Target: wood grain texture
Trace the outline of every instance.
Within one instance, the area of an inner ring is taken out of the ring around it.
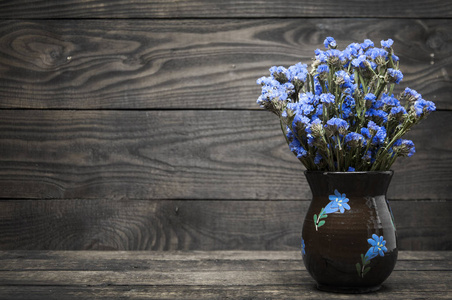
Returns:
[[[164,251],[169,250],[288,250],[300,248],[301,231],[305,215],[310,201],[224,201],[114,200],[93,200],[0,200],[0,250],[160,250]],[[452,234],[449,229],[451,225],[452,201],[437,202],[433,201],[411,201],[390,201],[395,218],[398,231],[399,249],[424,250],[452,250]]]
[[[59,271],[68,270],[101,271],[105,270],[118,271],[148,270],[173,272],[183,269],[195,269],[199,271],[213,271],[219,268],[226,271],[254,271],[262,269],[262,264],[264,260],[266,269],[302,270],[304,269],[299,250],[290,251],[242,251],[238,250],[216,251],[151,251],[63,251],[15,250],[0,251],[0,272],[5,271]],[[452,251],[401,251],[398,256],[397,271],[452,271]]]
[[[256,200],[310,199],[311,194],[303,174],[304,167],[289,150],[279,129],[277,117],[265,111],[67,111],[2,110],[0,114],[0,198],[21,199],[246,199]],[[399,159],[394,166],[395,174],[388,194],[390,199],[426,199],[441,200],[450,199],[452,178],[450,152],[452,140],[447,138],[451,131],[450,119],[452,112],[436,112],[406,136],[416,143],[417,154],[408,159]]]
[[[315,290],[313,280],[304,269],[299,252],[256,252],[252,251],[210,252],[171,252],[164,254],[157,252],[96,252],[90,251],[76,252],[33,251],[15,252],[0,252],[0,261],[10,265],[10,270],[0,270],[0,299],[18,299],[117,299],[121,298],[134,299],[211,299],[215,298],[254,299],[318,299],[332,296]],[[401,252],[399,262],[391,275],[384,284],[382,289],[375,293],[360,295],[358,299],[448,299],[451,293],[450,280],[450,252]],[[335,294],[333,299],[356,299],[356,295]],[[28,263],[40,263],[42,268],[28,268]],[[193,265],[199,263],[199,268]]]
[[[0,18],[98,18],[219,18],[242,17],[251,18],[264,17],[377,17],[418,18],[422,17],[439,18],[452,18],[452,8],[449,1],[433,0],[427,2],[419,0],[409,1],[364,1],[350,0],[338,2],[323,0],[314,1],[310,0],[297,1],[293,0],[271,1],[245,0],[234,0],[212,1],[204,0],[186,1],[176,0],[158,1],[154,0],[140,1],[110,0],[88,0],[82,1],[66,0],[63,6],[59,0],[16,0],[12,1],[3,1],[0,5]]]
[[[24,111],[0,111],[0,198],[24,199],[76,199],[80,198],[129,199],[256,199],[268,200],[287,199],[310,199],[311,195],[303,173],[304,168],[289,150],[278,127],[278,121],[272,114],[263,111]],[[418,152],[410,159],[401,159],[394,165],[395,175],[389,191],[389,199],[450,199],[452,178],[450,152],[452,140],[443,137],[450,136],[450,122],[451,112],[437,112],[406,136],[415,141]]]
[[[1,286],[0,291],[5,298],[0,297],[3,300],[36,300],[103,299],[193,299],[197,300],[204,299],[286,299],[317,300],[321,297],[332,296],[320,292],[316,289],[314,283],[308,281],[293,285],[288,285],[224,286],[201,286],[184,286],[180,285],[156,286],[120,286],[109,284],[102,286],[37,286],[33,285]],[[425,282],[417,278],[412,282],[406,281],[399,285],[399,278],[393,275],[388,280],[383,288],[378,293],[359,295],[359,300],[378,300],[384,298],[396,300],[419,299],[432,300],[451,299],[451,292],[448,283],[443,283],[449,274],[441,271],[441,273],[430,274],[435,278],[439,278],[440,283]],[[357,299],[357,295],[334,294],[334,299],[352,300]]]
[[[401,91],[407,86],[414,88],[429,100],[435,101],[439,109],[451,109],[452,79],[452,48],[451,19],[345,19],[341,18],[323,19],[285,19],[124,20],[13,20],[0,22],[0,108],[31,108],[35,109],[58,108],[83,109],[150,109],[167,108],[258,109],[255,102],[260,93],[255,79],[268,74],[268,67],[275,65],[283,65],[287,67],[300,61],[310,64],[315,48],[323,48],[323,41],[326,36],[335,36],[341,49],[350,43],[370,38],[378,44],[381,39],[393,38],[395,51],[400,57],[404,80],[397,91]],[[412,2],[409,7],[417,7]]]

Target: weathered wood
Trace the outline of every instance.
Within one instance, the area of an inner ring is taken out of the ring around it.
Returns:
[[[305,271],[299,270],[266,270],[240,271],[225,271],[220,268],[213,271],[179,270],[172,272],[147,270],[123,271],[119,272],[107,270],[103,271],[76,271],[72,270],[56,271],[34,271],[30,272],[16,271],[9,271],[0,273],[2,283],[5,285],[49,285],[64,285],[68,286],[73,285],[93,286],[116,285],[120,286],[147,285],[178,285],[203,286],[207,285],[212,286],[246,286],[269,285],[296,285],[305,282],[313,281],[309,274]],[[414,283],[433,284],[441,282],[442,276],[448,273],[444,271],[430,271],[426,272],[410,271],[404,271],[402,272],[395,272],[391,275],[398,284]]]
[[[417,18],[422,17],[444,18],[452,17],[452,7],[448,1],[432,0],[427,2],[419,0],[407,1],[392,1],[386,0],[374,2],[352,0],[337,2],[322,0],[313,1],[309,0],[298,1],[294,0],[272,1],[242,0],[233,0],[211,1],[206,0],[186,1],[177,1],[173,0],[161,1],[149,0],[145,1],[99,0],[82,1],[66,0],[62,6],[59,0],[15,0],[13,1],[3,1],[0,5],[0,18],[139,18],[219,18],[242,17],[252,18],[261,17],[377,17]]]
[[[353,295],[323,293],[317,290],[312,282],[302,283],[295,285],[283,285],[235,286],[177,286],[173,285],[165,286],[104,286],[100,287],[82,286],[0,286],[0,293],[5,296],[0,299],[11,300],[32,300],[107,299],[209,299],[296,299],[309,300],[328,299],[353,299],[372,300],[389,299],[400,300],[423,299],[428,300],[451,299],[451,292],[446,283],[425,283],[419,282],[397,285],[397,281],[393,283],[391,276],[381,290],[373,294]]]
[[[304,269],[299,252],[244,252],[238,251],[224,252],[113,252],[91,251],[76,252],[40,251],[15,251],[11,252],[0,252],[0,262],[13,263],[12,270],[8,271],[4,270],[0,271],[0,299],[78,299],[82,298],[111,299],[123,298],[134,299],[194,299],[233,298],[314,299],[329,297],[333,295],[320,292],[315,289],[313,280]],[[398,265],[380,291],[372,294],[360,295],[359,299],[412,299],[421,297],[425,299],[449,299],[451,294],[450,277],[450,264],[451,252],[401,252]],[[356,295],[348,295],[334,294],[334,299],[356,299]],[[29,268],[29,263],[42,263],[42,268]],[[10,258],[16,256],[20,259],[13,261]],[[448,264],[449,268],[443,268],[444,264]],[[411,264],[408,269],[403,267]],[[198,263],[199,267],[193,265]]]
[[[299,249],[302,225],[310,201],[196,201],[102,200],[22,200],[0,201],[0,249],[47,250],[197,250],[232,250],[236,249],[251,250],[276,250]],[[451,248],[452,234],[448,228],[452,228],[452,201],[442,202],[426,201],[420,202],[414,201],[390,201],[396,222],[400,249],[423,250],[446,250]]]
[[[258,262],[263,260],[269,263],[273,261],[279,263],[300,261],[300,254],[299,250],[293,251],[274,251],[270,250],[260,251],[226,250],[228,251],[155,251],[151,252],[147,251],[90,251],[20,250],[0,250],[1,269],[5,270],[9,269],[5,265],[9,260],[21,266],[21,270],[33,269],[33,264],[40,260],[47,262],[37,268],[43,270],[48,268],[56,271],[56,266],[67,268],[76,268],[74,264],[90,262],[86,270],[95,270],[97,265],[109,264],[122,263],[133,265],[139,265],[152,259],[152,263],[171,261],[188,263],[193,262],[214,263],[227,262],[246,261],[250,263],[254,261]],[[415,264],[424,262],[436,265],[452,264],[452,251],[399,251],[398,258],[398,262],[406,262]]]
[[[268,74],[269,66],[282,65],[287,67],[300,61],[310,64],[315,48],[323,48],[323,41],[326,36],[334,35],[341,49],[350,43],[370,38],[378,44],[382,39],[393,38],[395,52],[400,58],[404,79],[397,92],[408,86],[414,88],[429,100],[435,101],[439,109],[451,109],[452,73],[450,28],[452,23],[450,19],[390,19],[382,21],[377,19],[283,19],[172,20],[13,20],[0,22],[0,108],[61,108],[80,109],[193,108],[258,109],[255,102],[260,93],[260,88],[256,84],[256,79]],[[76,11],[72,6],[64,5],[60,7]],[[385,12],[393,11],[395,5],[391,4],[391,9],[385,8]],[[418,7],[410,1],[410,8]],[[14,2],[13,8],[21,7]],[[31,3],[29,8],[36,12]],[[275,4],[271,1],[272,11]]]
[[[146,199],[240,199],[273,200],[289,199],[293,200],[310,199],[311,195],[303,173],[303,167],[289,150],[280,131],[277,117],[265,111],[67,111],[2,110],[0,114],[0,197],[10,199]],[[394,166],[395,174],[388,194],[390,199],[422,199],[443,200],[450,199],[452,178],[450,154],[452,140],[447,138],[451,130],[451,112],[436,112],[406,136],[414,140],[418,152],[410,159],[400,159]]]
[[[215,251],[215,260],[209,252],[175,251],[158,251],[153,253],[140,251],[16,251],[0,251],[0,271],[57,271],[61,270],[90,271],[102,271],[106,270],[117,271],[126,271],[147,270],[173,272],[186,270],[207,271],[212,271],[220,269],[226,271],[257,271],[262,270],[264,264],[266,270],[304,270],[300,251]],[[397,266],[397,271],[452,271],[452,252],[443,253],[419,251],[401,251],[398,259]]]

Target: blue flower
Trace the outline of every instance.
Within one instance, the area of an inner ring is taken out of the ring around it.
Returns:
[[[307,92],[299,95],[299,103],[312,105],[316,105],[318,102],[318,98],[311,92]]]
[[[386,130],[384,126],[381,126],[380,128],[375,135],[372,141],[372,144],[376,145],[380,145],[384,143],[384,141],[386,138],[387,134]]]
[[[308,153],[301,144],[299,140],[295,137],[294,137],[292,142],[289,145],[290,150],[300,159],[306,156],[307,156]]]
[[[317,152],[315,158],[314,157],[314,162],[317,166],[318,165],[322,162],[323,158],[321,154]]]
[[[365,256],[369,260],[379,255],[383,257],[384,253],[388,251],[386,245],[385,247],[386,242],[383,237],[384,236],[378,236],[374,234],[373,233],[372,238],[368,239],[368,242],[371,246],[367,252]]]
[[[306,137],[307,134],[311,133],[310,126],[310,119],[304,115],[298,114],[294,117],[292,124],[293,131],[300,137]]]
[[[366,57],[365,55],[361,55],[356,58],[352,60],[352,66],[356,68],[366,68],[366,61],[367,63]]]
[[[347,171],[348,172],[355,172],[355,168],[354,168],[350,166]]]
[[[374,102],[376,100],[376,96],[372,93],[369,93],[363,98],[367,101]]]
[[[419,93],[415,90],[407,87],[402,94],[402,98],[403,97],[409,101],[409,102],[413,102],[422,98],[421,94]]]
[[[324,44],[325,48],[329,48],[333,49],[337,47],[337,45],[335,39],[332,37],[328,37],[324,40]]]
[[[282,66],[274,66],[269,69],[269,70],[272,77],[281,83],[287,82],[289,79],[288,72],[286,68]]]
[[[342,117],[345,119],[349,118],[354,116],[354,109],[356,105],[355,100],[354,98],[348,95],[347,95],[344,100],[342,106],[342,113],[343,111]]]
[[[329,68],[328,65],[324,64],[322,64],[318,66],[317,71],[320,74],[328,73],[329,72]]]
[[[362,128],[361,129],[361,133],[366,139],[370,139],[372,136],[372,135],[369,130],[369,129],[364,127]]]
[[[376,151],[368,150],[362,157],[363,160],[369,162],[374,163],[376,159],[375,157]]]
[[[403,116],[407,114],[407,113],[404,107],[400,106],[395,106],[397,107],[392,107],[390,111],[389,117],[393,119],[395,119],[401,121],[403,120]]]
[[[337,65],[340,63],[343,64],[346,60],[346,59],[342,51],[334,49],[333,49],[325,51],[325,55],[327,56],[327,60],[330,64]]]
[[[306,81],[307,75],[308,74],[307,65],[300,62],[294,65],[289,67],[287,71],[289,81],[293,81],[298,80],[304,82]]]
[[[331,135],[334,135],[338,133],[342,134],[349,128],[349,124],[344,120],[340,118],[336,118],[334,117],[327,121],[326,127],[329,131]]]
[[[343,52],[343,53],[347,60],[351,60],[357,57],[362,54],[363,54],[363,51],[360,44],[356,43],[351,43],[353,44],[348,45],[344,51]]]
[[[367,127],[371,133],[372,134],[376,133],[380,128],[375,122],[371,121],[369,121],[367,125]]]
[[[325,213],[340,211],[340,213],[344,213],[345,210],[350,210],[350,207],[348,203],[349,201],[345,194],[338,193],[337,189],[334,191],[335,195],[330,195],[328,200],[332,201],[325,207]],[[328,206],[328,211],[327,209]]]
[[[370,47],[374,47],[374,43],[369,39],[365,39],[363,43],[361,43],[361,48],[364,50],[368,49]]]
[[[320,95],[323,91],[322,85],[321,85],[317,76],[314,79],[315,95]],[[325,83],[324,83],[326,87],[328,86],[326,81]]]
[[[328,58],[325,52],[319,49],[316,49],[315,52],[315,59],[322,63],[326,63],[327,62],[327,58]]]
[[[294,92],[294,85],[288,82],[282,84],[274,78],[270,77],[261,77],[255,82],[262,86],[262,90],[261,94],[258,99],[257,102],[260,106],[265,108],[267,105],[274,101],[286,101],[290,95]]]
[[[335,96],[330,93],[325,93],[320,95],[320,102],[326,105],[334,104],[335,102]]]
[[[356,268],[360,277],[364,278],[365,275],[370,271],[371,267],[369,266],[370,262],[370,260],[378,256],[379,254],[382,258],[384,255],[384,253],[388,251],[387,247],[385,246],[386,242],[383,237],[384,236],[378,236],[374,233],[371,238],[367,240],[371,247],[370,247],[365,255],[361,254],[361,256],[362,264],[358,263],[356,264]]]
[[[349,132],[345,137],[345,143],[351,148],[356,148],[361,147],[366,145],[366,142],[364,136],[358,133],[354,132]]]
[[[366,55],[375,61],[377,61],[378,64],[383,65],[387,59],[388,53],[386,50],[378,48],[371,48],[366,51]]]
[[[387,118],[388,114],[384,111],[382,110],[376,109],[370,108],[372,109],[367,110],[365,114],[366,117],[372,117],[372,119],[377,121],[378,122],[382,123],[386,123],[388,119]]]
[[[376,125],[374,121],[369,121],[367,127],[368,128],[363,128],[361,129],[361,133],[365,138],[369,139],[373,136],[372,142],[370,142],[374,145],[378,145],[383,143],[386,137],[386,130],[384,126],[379,127],[381,126]]]
[[[436,110],[436,107],[434,103],[430,101],[427,101],[421,98],[415,102],[413,106],[416,116],[419,117],[423,116],[432,112]]]
[[[403,75],[401,71],[400,70],[396,70],[392,68],[388,68],[387,70],[388,80],[390,82],[398,84],[403,79]]]
[[[313,217],[316,230],[318,232],[318,228],[324,225],[326,221],[321,219],[327,218],[327,214],[332,213],[339,212],[344,214],[345,210],[350,210],[350,207],[347,202],[349,201],[345,194],[338,193],[337,189],[334,191],[335,195],[330,195],[329,198],[330,202],[323,208],[322,208],[320,213],[319,215],[315,214],[314,215]]]
[[[391,48],[393,44],[394,41],[391,39],[389,39],[385,41],[383,39],[381,42],[381,46],[385,48]]]
[[[349,74],[343,70],[342,70],[335,72],[336,78],[336,84],[340,85],[340,87],[345,88],[352,88],[353,86],[353,81]]]
[[[415,152],[415,147],[414,143],[410,140],[402,139],[398,139],[393,145],[393,150],[400,156],[404,156],[411,157]]]
[[[382,103],[387,106],[400,106],[400,102],[394,96],[394,95],[389,96],[389,95],[383,93],[381,100]]]

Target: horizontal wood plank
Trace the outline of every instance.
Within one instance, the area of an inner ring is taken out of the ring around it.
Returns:
[[[158,286],[73,286],[0,286],[0,293],[8,300],[37,300],[104,299],[194,299],[198,300],[203,299],[288,299],[317,300],[323,297],[332,297],[332,295],[318,291],[313,282],[308,281],[295,285],[226,286],[180,286],[176,285]],[[334,299],[354,300],[358,298],[364,300],[378,300],[384,298],[395,300],[418,299],[434,300],[451,299],[451,293],[448,283],[435,283],[418,281],[412,282],[404,282],[403,285],[398,285],[398,281],[390,277],[380,291],[370,294],[357,295],[335,294]],[[440,275],[449,276],[440,272],[439,279],[445,279]]]
[[[114,299],[119,297],[133,299],[206,299],[230,297],[237,298],[315,299],[332,295],[321,293],[315,289],[313,280],[304,269],[299,252],[256,252],[252,251],[188,252],[119,252],[85,251],[81,252],[41,251],[21,251],[5,252],[1,251],[0,262],[16,263],[12,270],[0,270],[0,298],[9,299],[77,299],[83,298]],[[441,268],[445,263],[450,265],[451,252],[401,252],[398,264],[379,292],[359,296],[360,299],[409,299],[422,297],[426,299],[447,299],[451,293],[449,276],[450,270]],[[24,266],[34,262],[42,262],[43,269],[29,269]],[[356,295],[336,294],[334,299],[356,299]],[[103,265],[104,269],[92,270],[90,265]],[[165,266],[155,268],[155,263],[165,262]],[[416,267],[430,262],[432,267]],[[19,259],[14,262],[8,259],[17,255]],[[404,266],[411,264],[413,269],[405,269]],[[133,269],[129,266],[140,266]]]
[[[310,201],[200,201],[98,200],[4,200],[0,202],[0,250],[196,250],[294,250],[300,248],[301,231],[305,215]],[[452,225],[452,201],[443,202],[425,201],[390,201],[395,218],[398,234],[398,241],[400,250],[452,250],[452,234],[449,229]],[[231,255],[228,260],[240,259]],[[410,260],[418,260],[415,256]],[[436,260],[436,256],[429,259]]]
[[[264,264],[266,270],[304,270],[302,259],[300,251],[215,251],[215,259],[206,251],[158,251],[151,253],[147,251],[111,251],[29,251],[0,251],[0,272],[7,271],[60,271],[64,270],[85,271],[102,271],[106,270],[117,271],[151,270],[173,272],[186,270],[207,271],[221,270],[228,271],[257,271],[262,269]],[[452,252],[400,251],[397,263],[397,271],[452,271]]]
[[[341,49],[352,42],[360,42],[369,37],[378,44],[382,39],[393,38],[395,52],[400,58],[404,79],[397,92],[408,86],[417,90],[427,99],[435,101],[439,109],[452,109],[452,79],[452,62],[451,57],[452,41],[450,30],[452,23],[451,19],[390,19],[382,21],[377,19],[289,19],[278,19],[132,20],[13,20],[0,22],[0,108],[27,108],[42,109],[51,108],[90,109],[193,108],[258,109],[256,102],[261,90],[256,84],[256,79],[268,74],[268,69],[274,65],[290,66],[300,61],[309,64],[316,48],[322,48],[325,37],[334,35]],[[14,2],[15,9],[21,7]],[[417,7],[410,1],[410,7]]]
[[[286,145],[275,116],[265,111],[79,111],[2,110],[0,116],[0,198],[13,199],[205,199],[295,200],[310,199],[311,194],[303,174],[303,167]],[[452,130],[450,120],[452,112],[436,112],[406,136],[415,142],[417,153],[411,158],[400,158],[394,166],[395,174],[388,194],[390,199],[422,199],[443,200],[450,199],[452,178],[450,154],[452,140],[447,138]]]
[[[277,251],[267,250],[262,251],[256,250],[252,251],[248,250],[227,250],[205,251],[199,250],[185,251],[122,251],[118,250],[114,251],[104,251],[100,250],[92,251],[28,250],[0,250],[0,269],[5,271],[9,269],[24,270],[30,269],[53,270],[60,268],[70,268],[74,269],[79,268],[78,265],[89,261],[93,263],[84,265],[84,269],[89,270],[99,270],[96,268],[105,268],[109,262],[113,266],[121,264],[125,269],[129,266],[138,265],[152,260],[153,263],[161,262],[184,263],[201,262],[205,264],[210,264],[222,262],[236,264],[243,262],[252,263],[266,260],[266,264],[277,263],[292,263],[301,260],[300,251],[296,250]],[[398,253],[398,261],[405,264],[430,263],[433,265],[442,265],[444,269],[452,263],[452,251],[413,251],[403,250]],[[46,263],[39,266],[39,262],[47,261]],[[428,267],[425,270],[432,268]],[[397,266],[399,270],[399,264]]]
[[[419,0],[407,1],[393,1],[385,0],[374,2],[351,0],[343,1],[339,3],[325,0],[305,0],[301,1],[291,0],[276,1],[238,0],[207,1],[209,0],[181,1],[174,0],[160,1],[153,0],[141,1],[109,0],[96,0],[82,1],[66,0],[64,6],[57,0],[17,0],[13,1],[3,1],[0,5],[0,18],[129,18],[219,18],[242,17],[252,18],[261,17],[379,17],[417,18],[422,17],[452,18],[452,7],[448,1],[432,0],[427,2]]]
[[[59,271],[43,271],[23,272],[9,271],[0,273],[2,284],[8,285],[38,285],[93,286],[117,285],[118,286],[151,285],[214,286],[248,286],[271,285],[298,285],[304,282],[308,282],[312,284],[313,280],[307,272],[300,270],[293,271],[291,270],[230,271],[218,270],[212,271],[201,271],[191,270],[172,272],[143,270],[117,272],[108,270],[104,271],[75,271],[71,270]],[[398,284],[415,283],[422,281],[425,284],[434,284],[441,281],[441,277],[448,273],[441,271],[431,271],[427,272],[409,271],[395,272],[391,275]]]

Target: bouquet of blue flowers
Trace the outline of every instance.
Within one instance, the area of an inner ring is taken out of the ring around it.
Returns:
[[[291,150],[308,170],[331,171],[375,171],[388,170],[399,156],[411,157],[415,151],[414,142],[401,137],[436,108],[433,102],[424,100],[420,94],[413,89],[407,88],[397,97],[393,94],[394,86],[404,78],[399,68],[399,59],[394,53],[391,39],[381,41],[381,48],[375,47],[373,42],[367,38],[363,43],[352,43],[342,51],[337,49],[336,41],[331,37],[327,37],[324,42],[325,50],[317,49],[309,71],[306,64],[298,63],[288,68],[276,66],[270,68],[270,76],[258,78],[257,83],[262,86],[262,93],[256,101],[261,107],[274,113],[280,118],[281,127]]]

